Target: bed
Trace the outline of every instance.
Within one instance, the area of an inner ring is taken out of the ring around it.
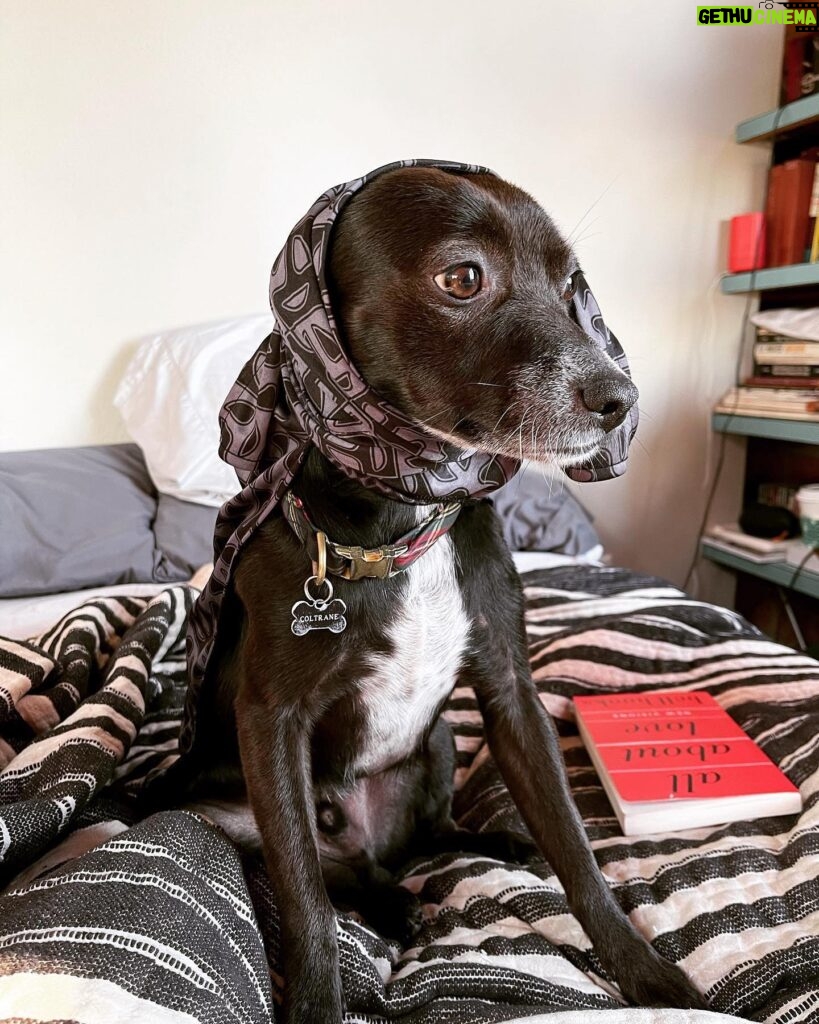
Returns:
[[[631,919],[663,955],[682,964],[718,1012],[771,1023],[819,1019],[819,827],[818,823],[819,665],[771,642],[733,613],[692,600],[666,583],[618,569],[577,563],[525,573],[532,669],[544,704],[557,721],[573,789],[602,868]],[[0,844],[5,892],[0,898],[0,1011],[8,1020],[268,1021],[280,992],[275,906],[261,862],[243,856],[215,826],[188,811],[169,811],[140,820],[132,800],[143,779],[172,760],[184,687],[184,626],[196,588],[182,583],[136,594],[133,587],[87,599],[32,641],[2,641],[3,741],[19,750],[0,775]],[[693,1012],[624,1010],[566,904],[559,885],[545,862],[519,867],[472,856],[447,855],[408,866],[403,882],[424,902],[425,924],[413,948],[393,947],[351,916],[338,916],[348,1021],[483,1022],[550,1019],[552,1013],[600,1011],[600,1022],[709,1019]],[[659,685],[707,689],[801,788],[802,815],[625,840],[572,724],[571,696],[617,689],[651,689]],[[484,744],[474,695],[457,689],[445,710],[458,738],[456,815],[470,829],[522,827]]]
[[[557,723],[571,784],[602,871],[634,924],[665,958],[679,963],[706,995],[713,1012],[627,1008],[568,908],[560,884],[542,859],[523,866],[454,853],[406,865],[402,881],[424,904],[424,926],[410,949],[391,945],[350,914],[337,916],[348,1023],[487,1024],[498,1022],[641,1024],[750,1020],[782,1024],[819,1019],[819,664],[769,640],[731,611],[695,601],[666,582],[605,565],[588,517],[562,492],[527,491],[531,480],[515,483],[498,505],[515,555],[525,588],[532,669],[543,703]],[[171,391],[168,381],[145,380],[152,364],[178,381],[189,353],[196,394],[207,392],[200,329],[169,344],[151,338],[124,397],[135,445],[0,456],[0,509],[5,531],[0,551],[0,1021],[147,1021],[165,1024],[275,1021],[281,993],[276,907],[262,863],[243,853],[206,817],[181,809],[143,817],[136,798],[146,778],[162,773],[174,760],[185,688],[185,626],[202,577],[193,572],[206,558],[223,467],[203,465],[198,453],[214,439],[162,418],[162,436],[152,436],[153,396]],[[573,724],[572,696],[664,687],[708,690],[786,773],[803,794],[802,814],[630,839],[623,837]],[[458,748],[455,814],[471,830],[523,827],[485,744],[474,694],[461,687],[445,707]],[[241,346],[251,349],[263,324],[241,324]],[[225,353],[224,332],[211,332],[220,359]],[[192,459],[180,461],[186,438],[192,442]]]

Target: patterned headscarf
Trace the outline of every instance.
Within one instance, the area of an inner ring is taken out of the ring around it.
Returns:
[[[191,746],[198,692],[214,645],[221,604],[240,553],[250,537],[279,504],[312,445],[327,459],[364,485],[396,500],[425,504],[484,496],[507,482],[519,470],[518,460],[460,448],[429,433],[425,428],[384,400],[365,382],[345,351],[330,305],[326,274],[332,226],[344,206],[354,194],[380,174],[403,167],[428,166],[459,174],[492,174],[487,168],[444,161],[410,160],[390,164],[325,192],[292,231],[271,272],[270,300],[277,324],[242,370],[221,411],[220,456],[234,467],[244,488],[219,510],[214,539],[214,570],[191,613],[187,639],[190,683],[180,745],[183,752]],[[587,464],[567,471],[575,480],[595,480],[621,475],[636,425],[636,408],[625,423],[606,437],[606,447]],[[622,349],[605,326],[596,303],[581,274],[577,274],[574,315],[583,330],[624,369],[628,369]]]

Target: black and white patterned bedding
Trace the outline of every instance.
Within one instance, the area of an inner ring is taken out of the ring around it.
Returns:
[[[693,601],[662,581],[614,569],[569,566],[526,575],[532,666],[545,705],[558,721],[571,781],[601,866],[631,919],[665,957],[679,961],[720,1013],[779,1024],[819,1018],[819,664],[771,642],[731,612]],[[173,810],[138,821],[132,797],[147,773],[173,758],[184,686],[184,631],[195,590],[175,585],[154,598],[104,598],[76,610],[34,642],[0,641],[0,883],[9,886],[0,898],[0,1020],[146,1021],[171,1024],[270,1021],[279,995],[276,911],[261,863],[241,856],[220,831],[193,813]],[[409,866],[404,883],[423,899],[426,923],[412,949],[391,946],[350,916],[338,921],[348,1022],[401,1021],[407,1024],[579,1021],[598,1010],[600,1023],[720,1020],[704,1013],[624,1010],[546,863],[525,868],[473,856],[448,855]],[[570,698],[575,694],[664,686],[708,689],[801,788],[805,809],[799,818],[775,818],[651,837],[623,838],[572,724]],[[482,741],[480,718],[471,691],[457,689],[447,708],[459,745],[456,809],[462,823],[473,829],[522,826]]]

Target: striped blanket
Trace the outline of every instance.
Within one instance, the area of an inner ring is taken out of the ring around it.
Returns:
[[[544,703],[558,723],[571,782],[602,869],[633,922],[666,958],[680,962],[719,1013],[774,1024],[819,1020],[819,664],[767,639],[734,613],[692,600],[662,581],[615,569],[572,567],[540,571],[525,576],[532,668]],[[32,642],[0,641],[0,884],[8,886],[0,897],[0,1020],[206,1024],[274,1021],[281,988],[276,911],[262,863],[241,854],[214,825],[188,811],[169,811],[140,820],[134,796],[147,774],[173,761],[184,689],[184,632],[195,590],[179,585],[147,598],[102,598],[77,609]],[[474,856],[448,855],[408,865],[403,884],[421,896],[426,920],[413,948],[400,950],[348,915],[337,918],[348,1022],[402,1021],[408,1024],[589,1021],[592,1010],[601,1024],[726,1020],[708,1013],[623,1009],[547,863],[521,867]],[[801,789],[805,809],[799,818],[775,818],[634,839],[623,838],[572,723],[571,696],[623,689],[651,689],[660,686],[708,689]],[[459,745],[456,816],[471,829],[523,826],[486,749],[473,693],[459,688],[446,709]]]

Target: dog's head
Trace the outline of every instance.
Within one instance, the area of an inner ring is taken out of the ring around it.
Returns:
[[[573,275],[578,266],[573,250],[541,207],[521,189],[490,175],[456,175],[436,168],[403,168],[379,176],[348,203],[334,228],[328,270],[332,304],[351,356],[368,383],[385,398],[433,432],[464,447],[568,466],[593,456],[606,433],[620,424],[639,395],[633,383],[590,339],[572,317]]]

